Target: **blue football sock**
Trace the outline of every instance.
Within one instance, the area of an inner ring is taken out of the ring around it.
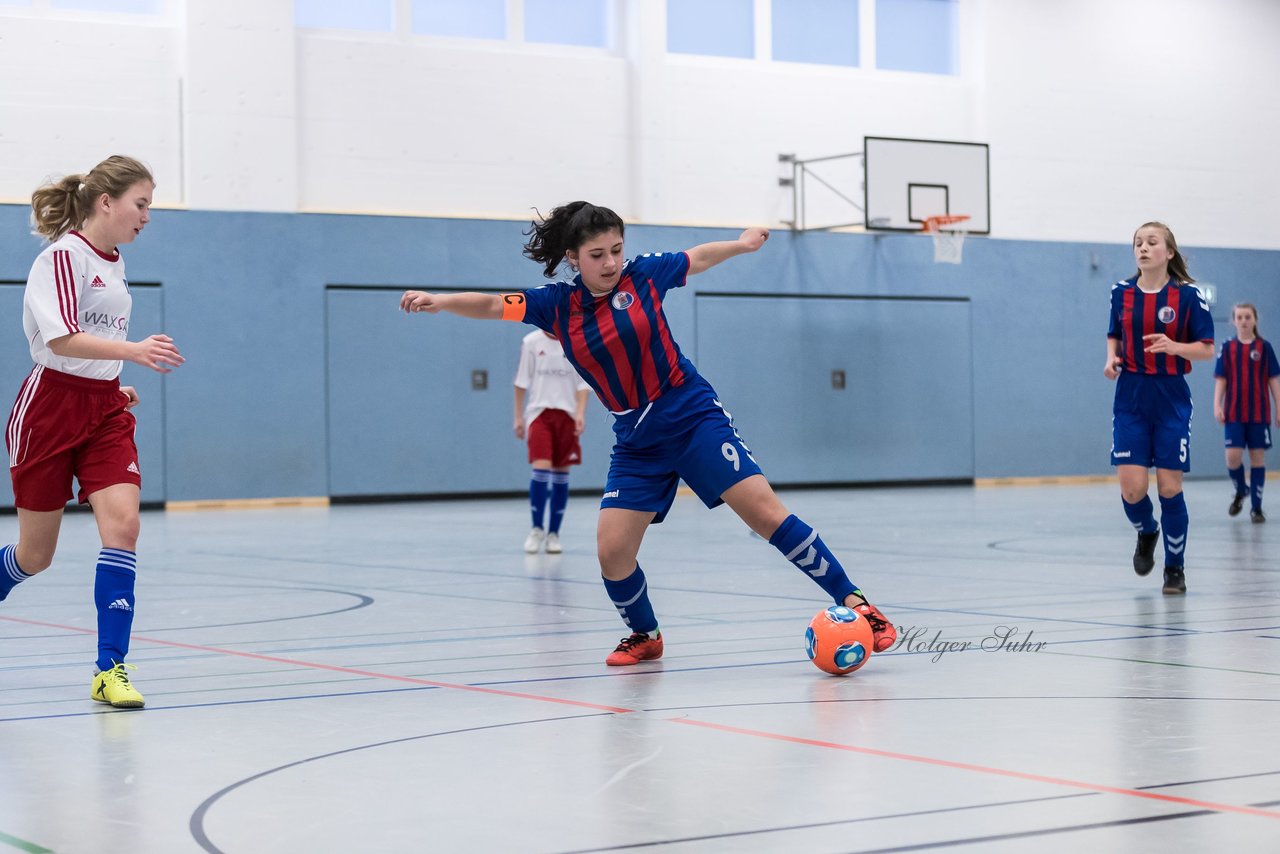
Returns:
[[[1161,525],[1163,529],[1166,567],[1184,567],[1185,551],[1189,519],[1183,492],[1180,492],[1171,498],[1160,497],[1161,509]]]
[[[1126,516],[1139,533],[1150,534],[1156,531],[1157,525],[1154,515],[1154,507],[1149,496],[1144,496],[1141,501],[1133,504],[1122,498]]]
[[[602,578],[608,594],[619,614],[627,625],[634,632],[642,632],[655,637],[657,633],[658,623],[648,596],[644,573],[637,563],[634,573],[620,581],[612,581],[606,578]]]
[[[814,530],[794,515],[789,515],[769,539],[770,544],[779,550],[791,563],[804,572],[832,597],[836,604],[843,604],[848,595],[857,592],[840,563]]]
[[[548,494],[548,489],[552,472],[545,469],[533,469],[530,484],[530,505],[532,520],[532,527],[541,529],[545,527],[545,513]]]
[[[1265,467],[1251,467],[1250,476],[1251,508],[1256,511],[1261,510],[1262,504],[1265,479]]]
[[[1243,464],[1233,469],[1227,470],[1235,487],[1235,494],[1238,496],[1245,496],[1249,491],[1245,482],[1244,471],[1244,467]]]
[[[551,533],[556,533],[560,530],[562,519],[566,509],[569,493],[569,472],[552,472],[550,479],[550,516],[547,530]]]
[[[98,652],[97,667],[104,671],[124,662],[128,652],[135,602],[136,552],[104,547],[100,552],[96,570],[94,594],[98,617]]]
[[[16,545],[9,544],[0,549],[0,601],[4,600],[13,587],[31,577],[20,569],[16,557]]]

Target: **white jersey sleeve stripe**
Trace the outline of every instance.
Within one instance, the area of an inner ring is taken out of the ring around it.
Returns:
[[[55,273],[59,302],[59,306],[63,321],[69,333],[80,332],[77,321],[78,313],[78,294],[74,280],[74,271],[69,257],[70,253],[64,250],[54,252]]]
[[[58,302],[58,306],[64,327],[68,325],[64,296],[66,275],[64,271],[64,264],[67,260],[68,253],[64,250],[58,250],[53,253],[54,281]]]

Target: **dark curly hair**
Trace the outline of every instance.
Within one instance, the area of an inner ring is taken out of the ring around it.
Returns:
[[[549,279],[554,277],[568,250],[576,250],[587,241],[599,235],[616,229],[621,237],[624,233],[624,222],[613,210],[583,201],[575,201],[554,208],[546,217],[540,214],[524,234],[531,237],[524,247],[524,255],[543,266],[544,273]]]

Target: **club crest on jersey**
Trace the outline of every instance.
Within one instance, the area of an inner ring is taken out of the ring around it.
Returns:
[[[1262,356],[1261,351],[1255,349],[1250,351],[1249,358],[1253,361],[1257,362],[1261,360]]]
[[[1167,305],[1160,308],[1157,313],[1157,318],[1161,323],[1168,324],[1174,322],[1177,316],[1176,310],[1172,307]]]
[[[628,292],[617,292],[612,296],[611,303],[614,309],[621,311],[628,309],[634,302],[634,296]]]

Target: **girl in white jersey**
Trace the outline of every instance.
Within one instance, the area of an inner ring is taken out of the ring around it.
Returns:
[[[561,553],[559,530],[567,504],[570,466],[581,463],[580,437],[585,425],[585,411],[590,387],[578,375],[566,357],[559,339],[539,329],[527,334],[522,341],[521,356],[514,383],[514,431],[517,438],[527,439],[529,461],[531,465],[530,502],[533,527],[524,544],[526,553],[536,553],[544,542],[548,554]],[[549,497],[550,505],[549,521],[544,521]]]
[[[72,497],[72,478],[79,482],[79,501],[91,505],[102,541],[96,569],[94,598],[98,614],[98,656],[91,688],[92,699],[125,708],[141,708],[145,701],[126,675],[124,662],[132,626],[141,480],[134,440],[135,418],[129,410],[140,401],[134,388],[120,385],[118,376],[125,359],[165,374],[184,361],[170,337],[156,334],[138,342],[127,341],[131,298],[118,245],[133,241],[148,222],[154,181],[146,167],[130,157],[112,156],[84,175],[72,175],[38,189],[32,197],[34,231],[52,242],[32,265],[25,290],[23,324],[35,366],[20,390],[7,424],[6,443],[19,523],[19,542],[0,548],[0,601],[19,583],[51,566],[65,505]]]

